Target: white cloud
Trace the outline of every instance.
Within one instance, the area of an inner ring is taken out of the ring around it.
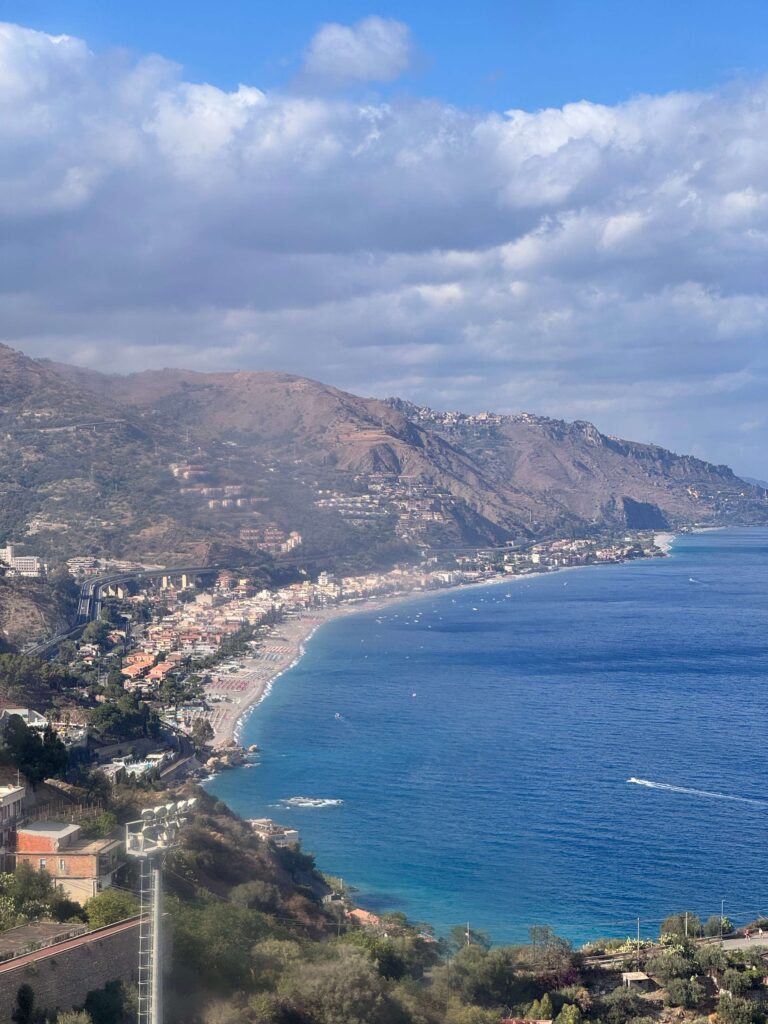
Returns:
[[[351,26],[334,23],[324,24],[311,40],[304,58],[304,70],[309,76],[331,82],[386,82],[397,78],[409,67],[411,56],[411,38],[408,26],[396,20],[370,16]]]
[[[83,41],[0,25],[0,339],[28,351],[115,369],[176,363],[203,368],[283,368],[368,393],[399,390],[415,400],[473,408],[534,409],[553,415],[595,417],[606,431],[701,451],[763,477],[767,427],[763,409],[768,377],[768,198],[768,79],[708,92],[642,97],[611,107],[584,102],[542,112],[473,113],[433,101],[362,103],[336,96],[266,93],[248,84],[230,92],[184,80],[178,67],[161,59],[94,54]]]

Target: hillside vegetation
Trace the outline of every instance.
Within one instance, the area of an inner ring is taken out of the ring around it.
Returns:
[[[197,373],[173,369],[118,377],[33,360],[0,345],[0,537],[54,558],[86,553],[130,557],[162,563],[249,562],[275,538],[300,533],[302,557],[324,561],[348,557],[361,567],[390,564],[423,549],[495,544],[624,527],[654,528],[692,523],[764,523],[768,517],[764,490],[740,480],[728,469],[651,446],[609,437],[587,423],[569,423],[530,415],[504,416],[437,413],[396,399],[385,402],[357,397],[318,382],[278,373]]]

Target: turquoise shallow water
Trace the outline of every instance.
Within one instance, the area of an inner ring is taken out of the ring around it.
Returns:
[[[768,530],[731,530],[680,537],[670,559],[585,569],[431,597],[331,622],[315,634],[301,663],[284,675],[246,723],[243,739],[262,746],[260,765],[219,775],[208,787],[245,816],[269,815],[300,829],[305,848],[315,851],[320,866],[359,888],[359,903],[372,909],[403,909],[412,919],[431,921],[441,932],[467,919],[502,942],[524,938],[530,923],[547,923],[574,940],[630,932],[637,914],[649,932],[667,912],[687,907],[707,916],[721,909],[743,921],[767,911],[765,823],[768,818],[768,758],[765,727],[768,674]],[[282,801],[299,796],[343,800],[343,804],[319,808],[287,806]],[[632,776],[655,785],[627,783]]]

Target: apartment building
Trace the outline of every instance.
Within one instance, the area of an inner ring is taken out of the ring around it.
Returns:
[[[96,839],[83,838],[80,825],[54,821],[41,821],[17,829],[16,842],[16,864],[27,862],[36,870],[45,870],[50,874],[56,884],[61,885],[70,898],[82,904],[101,891],[111,887],[113,876],[122,864],[122,842],[116,838]]]

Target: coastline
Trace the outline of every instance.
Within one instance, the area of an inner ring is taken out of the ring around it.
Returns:
[[[457,587],[426,591],[418,591],[394,595],[389,595],[385,598],[381,598],[375,601],[371,600],[357,601],[348,608],[334,606],[327,610],[325,614],[311,616],[318,620],[315,629],[325,621],[331,621],[341,614],[367,612],[373,610],[375,615],[375,606],[386,604],[408,604],[405,614],[407,618],[412,619],[417,612],[420,605],[424,607],[421,601],[422,598],[444,595],[445,599],[451,600],[448,590],[452,592],[459,589],[468,589],[470,586],[475,589],[482,589],[486,594],[485,601],[497,601],[503,591],[498,591],[501,584],[505,584],[505,589],[513,590],[510,585],[513,579],[530,581],[531,575],[517,577],[498,577],[488,580],[478,581],[471,584],[464,584],[461,588]],[[373,882],[357,881],[368,877],[356,864],[353,871],[353,865],[347,863],[341,873],[363,886],[363,890],[359,895],[359,904],[374,912],[381,912],[380,907],[390,906],[386,901],[387,894],[398,893],[397,900],[407,901],[413,897],[412,893],[406,889],[402,894],[398,887],[389,880],[382,881],[376,877]],[[633,574],[626,571],[627,566],[617,570],[621,588],[624,592],[633,590],[636,585],[633,581]],[[238,778],[234,777],[226,784],[229,788],[221,790],[221,799],[228,800],[227,792],[230,796],[240,794],[240,786]],[[334,869],[333,864],[338,862],[336,855],[336,849],[332,844],[330,849],[322,853],[323,861],[327,861],[329,867],[325,870],[334,870],[338,874],[338,868]],[[325,785],[320,790],[321,795],[327,793],[348,797],[347,801],[351,806],[352,798],[350,794],[327,787],[329,775],[325,775]],[[243,780],[250,788],[248,792],[260,792],[257,784],[264,781],[256,778],[255,773],[253,777],[243,776]],[[434,920],[435,914],[443,912],[438,909],[427,912],[420,908],[418,915],[419,919]],[[673,581],[678,577],[682,578],[680,565],[676,570],[674,560],[667,568],[667,572],[671,572]],[[559,595],[560,580],[550,582],[546,589],[551,590],[553,584],[555,593]],[[641,577],[649,579],[654,573],[650,566],[645,570],[640,571]],[[473,602],[472,597],[465,596],[461,603],[466,611]],[[273,632],[277,635],[284,635],[284,629],[285,623],[277,625]],[[305,791],[299,784],[298,788],[287,789],[279,796],[295,792],[303,792]],[[679,781],[671,775],[662,775],[658,777],[671,781]],[[596,573],[592,579],[599,589],[598,576],[602,581],[603,577]],[[439,920],[444,923],[440,925],[441,929],[448,926],[444,921],[448,921],[444,914]],[[333,646],[338,646],[339,638],[329,638]],[[273,764],[271,771],[276,771],[282,776],[282,771],[279,767],[275,768]],[[358,627],[355,623],[349,623],[354,627],[351,635],[354,636]],[[296,819],[291,817],[290,822],[291,827],[296,827]],[[659,570],[665,575],[665,565],[660,565]],[[620,775],[619,784],[626,779],[626,775]],[[306,619],[310,617],[311,613],[306,613],[300,618]],[[270,791],[270,799],[276,799],[277,795]],[[670,544],[674,542],[674,537],[665,538]],[[425,607],[424,612],[428,617],[431,613],[429,609]],[[348,631],[347,626],[342,626],[346,638]],[[580,578],[577,581],[578,589],[582,590]],[[570,596],[573,587],[573,583],[566,593]],[[278,813],[264,809],[260,813]],[[306,839],[309,844],[309,848],[312,848],[311,837]],[[607,585],[610,589],[611,585],[610,580],[611,574],[607,574],[609,578]],[[472,906],[481,906],[480,901],[475,901]],[[680,799],[676,796],[667,798],[675,801]],[[587,582],[587,588],[591,589],[594,584]],[[665,794],[661,794],[658,799],[667,799]],[[678,552],[678,557],[685,556],[685,552]],[[650,778],[656,778],[655,774],[648,772]],[[245,810],[249,809],[248,801],[245,801]],[[422,898],[423,894],[416,892],[416,897]],[[644,791],[638,799],[645,799]],[[436,897],[439,908],[440,893]],[[320,656],[324,658],[324,652],[319,651]],[[345,834],[348,845],[349,839],[348,834]],[[577,914],[572,920],[579,920]],[[312,651],[312,661],[316,652]],[[479,599],[473,603],[480,604]],[[738,786],[733,790],[738,792]],[[653,911],[647,910],[648,915]],[[677,540],[684,540],[682,536]],[[687,571],[683,575],[687,577]],[[353,640],[353,646],[357,641]],[[239,809],[243,814],[243,808]],[[577,600],[580,595],[576,594]],[[651,802],[649,797],[647,803]],[[346,711],[346,707],[341,709]],[[335,829],[331,829],[332,834]],[[491,596],[495,593],[496,597]],[[324,642],[321,646],[325,647]]]
[[[662,551],[664,555],[669,555],[676,539],[677,539],[677,534],[670,532],[661,532],[657,533],[654,533],[654,544]]]
[[[490,578],[431,590],[415,590],[339,604],[292,614],[274,626],[271,635],[261,644],[257,656],[240,659],[238,671],[215,675],[215,682],[206,686],[206,695],[220,698],[213,705],[213,711],[209,718],[214,734],[211,753],[215,756],[224,753],[227,748],[240,743],[246,719],[270,693],[276,681],[299,662],[305,652],[307,644],[320,627],[338,618],[350,615],[376,612],[396,604],[434,597],[438,595],[504,584],[509,585],[552,573],[500,574]],[[655,543],[665,556],[669,555],[677,535],[670,532],[655,534]],[[598,563],[589,565],[564,567],[551,571],[558,572],[594,567]]]
[[[206,695],[226,695],[228,703],[216,703],[209,719],[214,730],[214,737],[211,744],[213,754],[220,754],[229,746],[240,742],[246,718],[269,694],[276,681],[285,673],[297,665],[305,652],[307,644],[321,626],[344,616],[379,611],[394,604],[433,596],[440,593],[499,583],[503,579],[491,579],[438,590],[417,590],[325,607],[292,614],[273,627],[270,636],[261,644],[258,656],[240,659],[240,671],[217,676],[217,681],[206,686]]]

